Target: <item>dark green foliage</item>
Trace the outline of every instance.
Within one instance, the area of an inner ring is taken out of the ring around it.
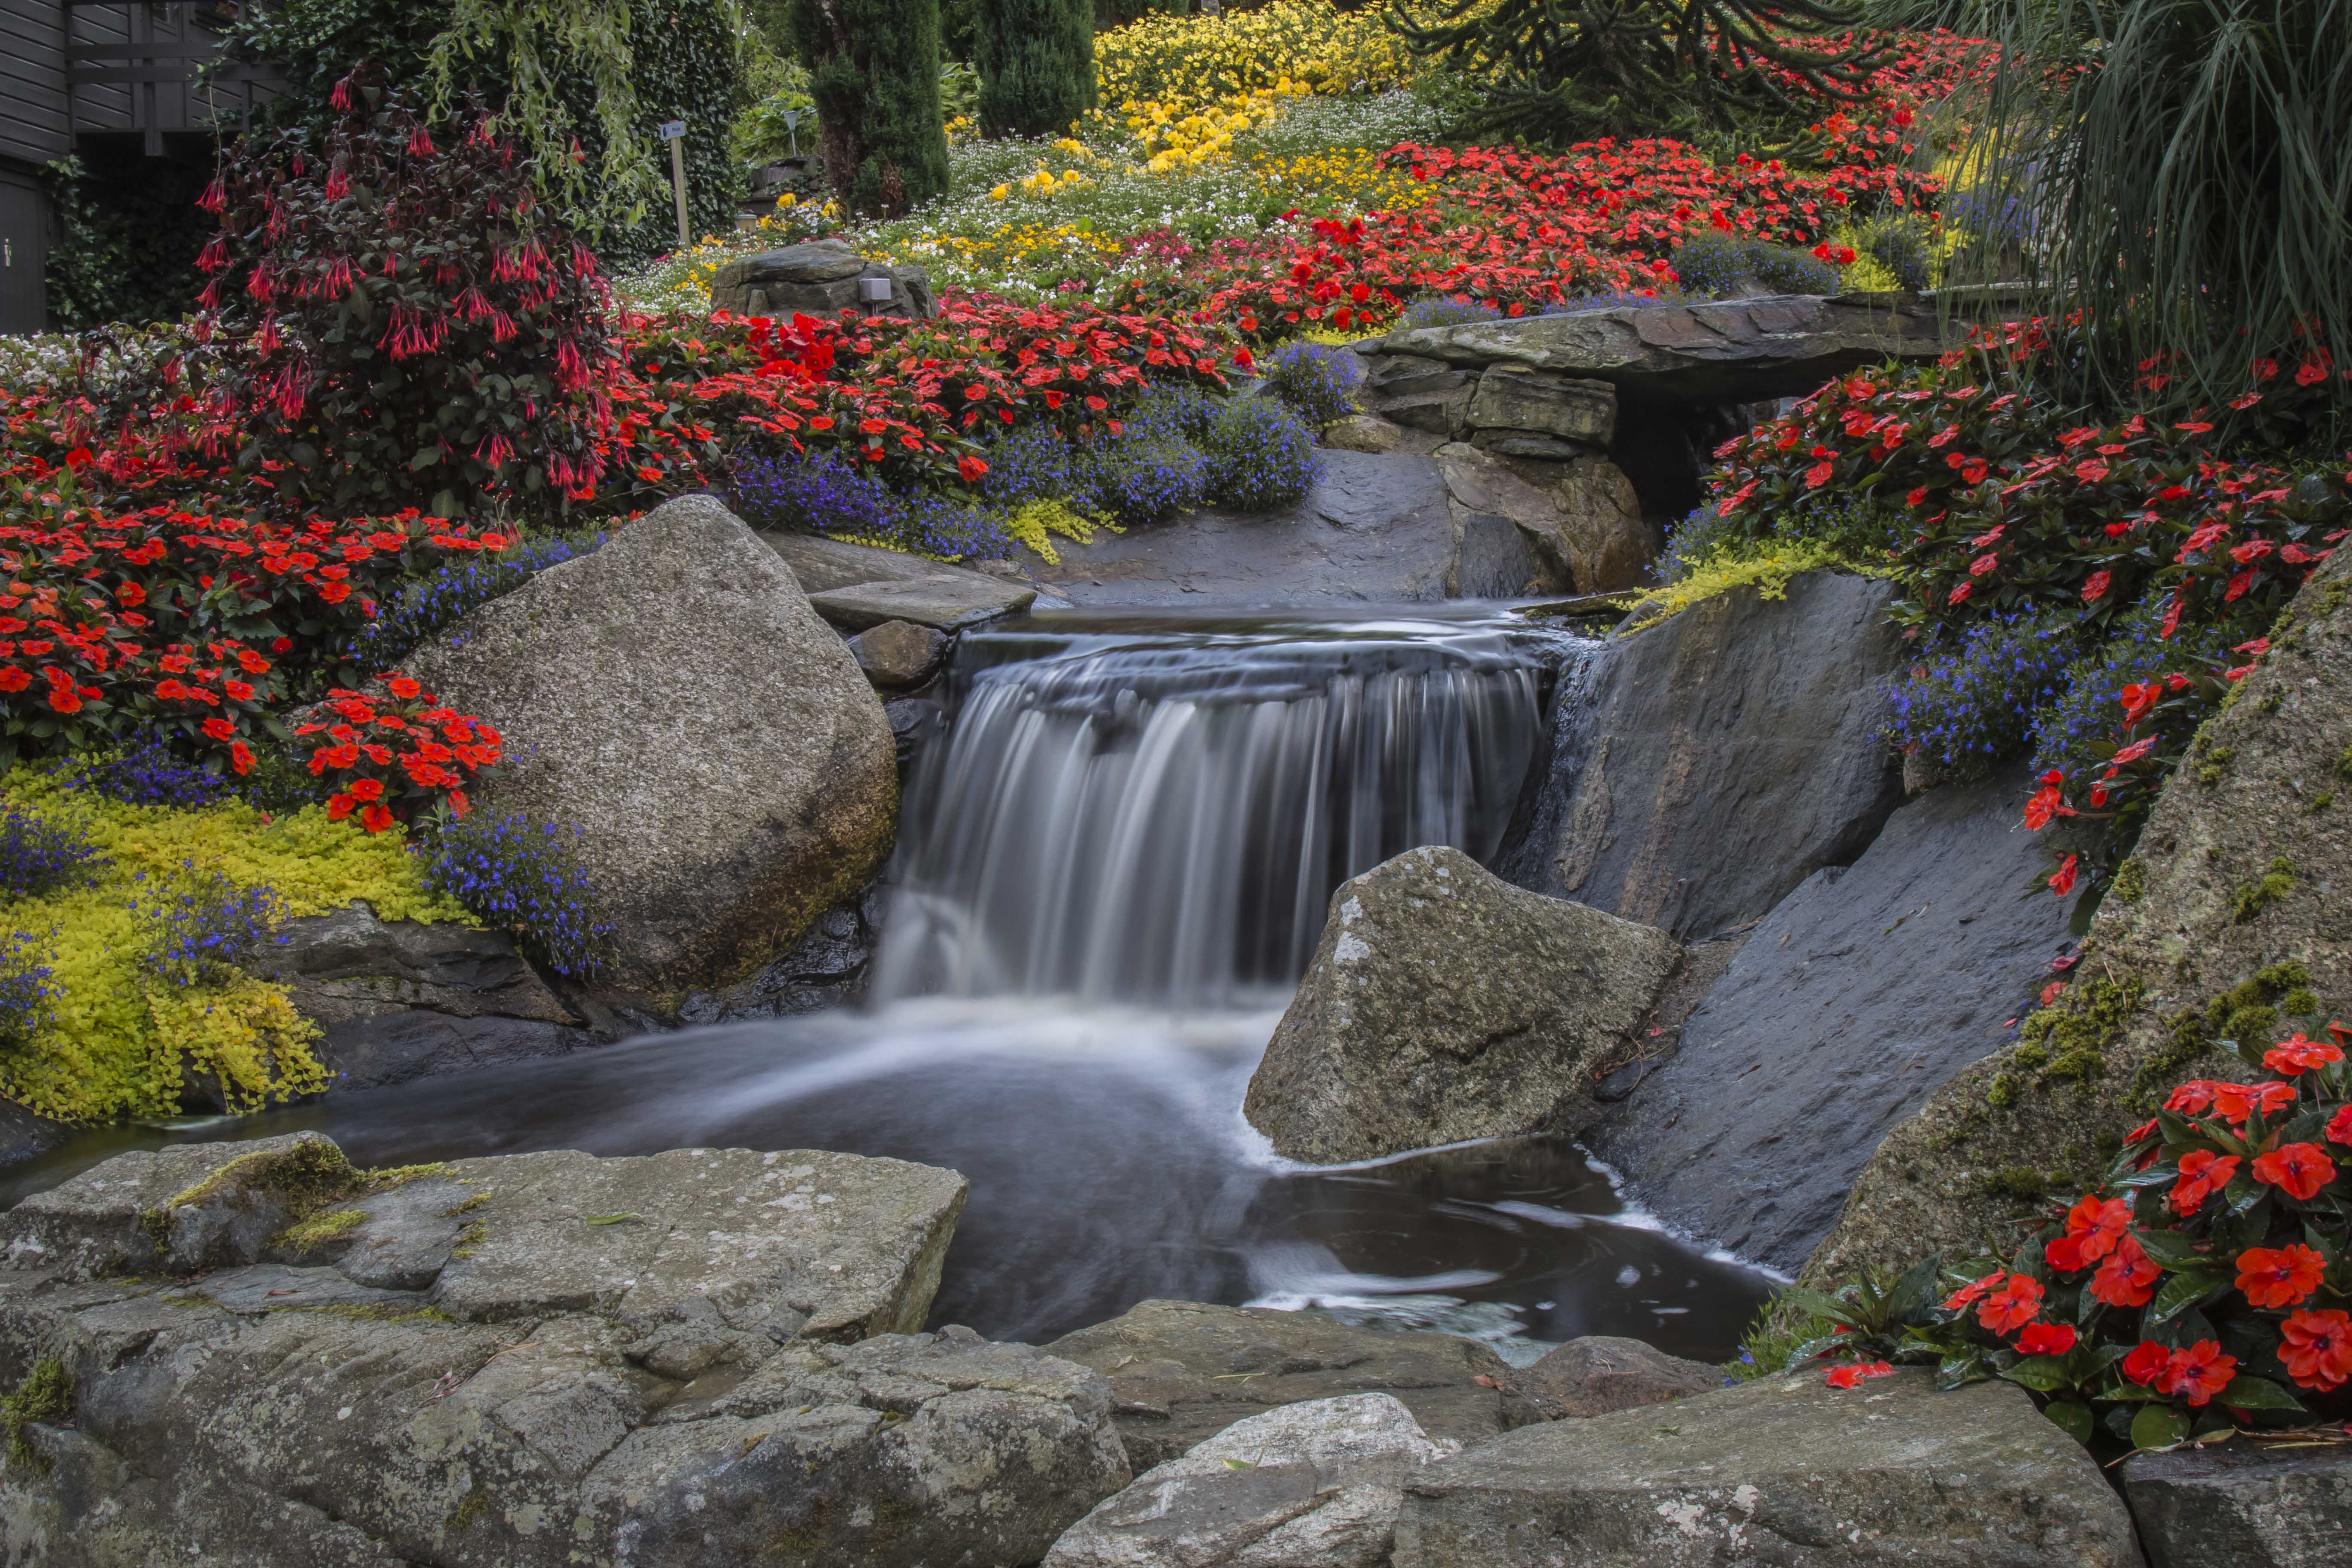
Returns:
[[[1811,47],[1808,37],[1853,27],[1862,7],[1847,0],[1448,0],[1423,23],[1414,13],[1392,2],[1388,20],[1413,51],[1466,79],[1492,78],[1491,90],[1465,103],[1463,132],[1471,135],[1518,137],[1537,145],[1563,145],[1601,135],[1689,135],[1760,119],[1798,126],[1820,117],[1819,105],[1782,88],[1775,73],[1792,74],[1811,94],[1852,97],[1876,59],[1874,44],[1832,49]]]
[[[742,174],[730,148],[730,132],[741,92],[742,75],[724,0],[636,0],[631,40],[638,130],[658,165],[662,192],[635,224],[599,238],[598,254],[616,266],[633,265],[676,247],[676,215],[669,191],[668,145],[656,137],[660,124],[680,119],[688,125],[684,144],[690,237],[730,232],[742,191]],[[585,73],[569,73],[562,91],[591,169],[602,159],[604,140],[594,111],[594,89]]]
[[[1067,134],[1072,123],[1096,104],[1093,52],[1094,0],[978,0],[974,62],[982,76],[979,116],[984,134],[1030,137]]]
[[[845,211],[869,216],[896,216],[944,193],[948,184],[948,161],[939,87],[940,24],[937,0],[794,0],[792,16],[793,44],[809,67],[821,124],[821,152],[829,181]]]
[[[63,239],[49,251],[46,269],[51,310],[58,327],[76,331],[111,322],[137,324],[175,320],[192,310],[203,280],[192,264],[212,225],[194,202],[210,174],[206,167],[95,148],[89,155],[47,165],[46,174],[64,229]]]
[[[2084,353],[2063,364],[2074,395],[2117,405],[2209,406],[2226,420],[2225,405],[2260,378],[2248,368],[2258,356],[2275,359],[2286,376],[2305,366],[2326,369],[2310,434],[2324,440],[2352,418],[2352,385],[2340,373],[2352,346],[2352,0],[1943,0],[1957,26],[2000,40],[2009,70],[1990,84],[1968,165],[1990,171],[1980,189],[1958,194],[1975,210],[2017,210],[2029,240],[2019,254],[2054,318],[2081,313]],[[1895,12],[1915,12],[1920,0],[1881,0]]]

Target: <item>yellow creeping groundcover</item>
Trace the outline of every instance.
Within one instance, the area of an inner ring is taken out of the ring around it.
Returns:
[[[273,817],[238,801],[196,809],[128,805],[65,785],[57,771],[27,765],[0,776],[0,808],[78,828],[108,859],[91,886],[0,904],[0,931],[49,973],[47,1015],[26,1037],[0,1045],[0,1094],[47,1117],[77,1121],[176,1113],[186,1073],[215,1075],[229,1108],[241,1111],[325,1088],[328,1077],[311,1050],[318,1031],[292,1008],[285,986],[231,973],[181,985],[150,968],[159,918],[181,892],[221,876],[239,889],[269,886],[287,918],[318,914],[362,900],[383,919],[477,922],[454,902],[426,891],[400,829],[370,836],[349,821],[330,823],[320,806]]]

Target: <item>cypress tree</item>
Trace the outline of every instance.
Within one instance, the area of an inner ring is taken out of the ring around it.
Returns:
[[[893,217],[945,192],[950,175],[939,86],[940,30],[937,0],[793,0],[791,18],[794,40],[810,68],[826,175],[845,213],[866,216]]]
[[[1072,122],[1096,104],[1093,49],[1094,0],[978,0],[975,62],[982,79],[979,112],[983,132],[990,136],[1066,134]]]

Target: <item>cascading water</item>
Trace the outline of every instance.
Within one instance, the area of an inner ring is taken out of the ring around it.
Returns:
[[[1376,621],[1337,627],[1276,624],[1209,631],[1150,625],[985,634],[966,638],[956,676],[962,700],[950,736],[928,757],[910,796],[877,994],[1049,995],[1220,1005],[1296,980],[1318,939],[1332,889],[1406,847],[1444,843],[1489,859],[1498,847],[1541,734],[1544,665],[1527,637],[1486,626]]]
[[[1255,623],[1046,618],[965,637],[950,686],[957,707],[910,786],[871,1006],[658,1035],[590,1052],[356,1093],[205,1128],[108,1130],[7,1175],[20,1194],[129,1145],[320,1129],[365,1165],[551,1148],[628,1155],[679,1147],[824,1148],[952,1167],[971,1183],[931,1318],[1033,1343],[1108,1318],[1150,1297],[1316,1308],[1352,1321],[1475,1333],[1516,1360],[1578,1333],[1630,1334],[1684,1355],[1724,1355],[1763,1293],[1758,1276],[1646,1228],[1596,1167],[1564,1140],[1528,1137],[1325,1170],[1279,1161],[1239,1114],[1244,1091],[1341,879],[1412,845],[1444,841],[1489,859],[1499,847],[1539,742],[1546,670],[1573,650],[1533,637],[1509,618],[1459,606],[1451,616]]]

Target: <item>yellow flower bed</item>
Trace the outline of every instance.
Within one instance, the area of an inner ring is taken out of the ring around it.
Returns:
[[[1163,174],[1231,158],[1234,137],[1272,126],[1287,100],[1310,95],[1308,88],[1286,77],[1272,86],[1234,94],[1191,110],[1157,101],[1127,103],[1126,124],[1146,153],[1145,169],[1151,174]]]
[[[13,933],[34,963],[49,969],[47,1016],[27,1037],[0,1046],[0,1093],[47,1116],[69,1121],[173,1114],[188,1071],[215,1075],[232,1109],[246,1110],[324,1089],[328,1078],[311,1050],[317,1029],[295,1012],[284,986],[242,975],[183,986],[150,971],[142,963],[156,935],[155,910],[215,872],[241,889],[268,884],[288,917],[316,914],[363,899],[383,918],[474,921],[458,905],[426,891],[400,831],[370,836],[348,821],[333,824],[318,806],[273,819],[236,801],[195,810],[135,805],[63,787],[53,772],[20,767],[0,779],[0,806],[78,828],[110,861],[95,884],[39,898],[16,898],[0,908],[0,932]]]
[[[1811,571],[1834,569],[1878,578],[1892,574],[1883,563],[1874,564],[1845,557],[1828,546],[1811,542],[1780,543],[1762,542],[1724,545],[1696,562],[1690,571],[1675,582],[1644,591],[1629,602],[1624,630],[1636,631],[1655,626],[1700,603],[1741,586],[1753,586],[1765,600],[1784,598],[1788,584],[1795,577]]]
[[[1272,86],[1286,77],[1312,91],[1326,94],[1386,89],[1402,84],[1410,73],[1410,58],[1400,40],[1383,26],[1379,6],[1344,13],[1317,0],[1280,0],[1260,10],[1213,16],[1150,16],[1097,37],[1095,47],[1098,99],[1107,105],[1153,101],[1191,105],[1210,103]]]

